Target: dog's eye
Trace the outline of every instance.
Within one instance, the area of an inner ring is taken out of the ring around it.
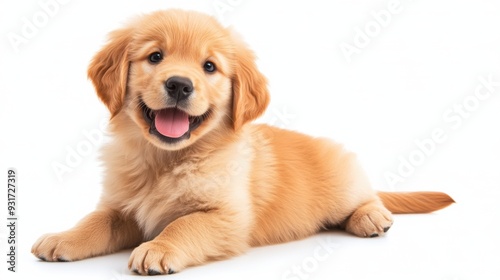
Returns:
[[[155,52],[149,55],[149,61],[154,64],[161,62],[163,58],[163,55],[159,52]]]
[[[207,61],[203,66],[203,67],[206,72],[213,73],[216,69],[215,64],[209,61]]]

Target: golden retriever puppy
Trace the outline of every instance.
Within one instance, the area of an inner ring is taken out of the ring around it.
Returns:
[[[110,130],[113,140],[102,149],[102,156],[106,169],[102,196],[96,210],[68,231],[43,236],[32,246],[34,256],[46,261],[73,261],[114,252],[127,248],[134,248],[128,264],[131,270],[142,275],[170,274],[191,266],[240,254],[250,247],[289,241],[307,237],[326,227],[337,226],[359,237],[375,237],[384,234],[393,224],[391,213],[423,213],[441,209],[454,201],[444,193],[378,193],[373,190],[353,154],[331,141],[273,127],[248,123],[263,113],[270,100],[265,78],[257,69],[252,52],[235,36],[211,17],[195,12],[168,10],[139,17],[123,28],[111,33],[109,41],[94,57],[89,67],[88,74],[99,96],[111,113]]]

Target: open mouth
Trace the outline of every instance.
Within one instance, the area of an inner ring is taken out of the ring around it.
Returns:
[[[190,138],[192,132],[202,124],[210,115],[210,110],[199,116],[191,116],[182,110],[176,107],[166,108],[158,110],[154,110],[150,108],[142,101],[140,101],[140,105],[144,119],[150,126],[149,132],[157,137],[161,140],[167,143],[173,143]]]

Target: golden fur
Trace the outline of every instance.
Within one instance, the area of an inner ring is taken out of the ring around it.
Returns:
[[[392,224],[391,213],[419,213],[433,211],[448,205],[454,201],[444,193],[375,193],[353,154],[331,141],[273,127],[248,123],[263,113],[269,101],[266,79],[257,69],[252,52],[229,30],[222,27],[211,17],[194,12],[170,10],[157,12],[137,18],[124,28],[111,33],[109,41],[91,62],[88,72],[99,97],[111,111],[110,131],[114,140],[103,148],[102,156],[106,169],[102,197],[96,210],[71,229],[61,233],[44,235],[32,247],[33,254],[45,261],[72,261],[135,247],[129,262],[129,269],[143,275],[167,274],[209,261],[240,254],[250,247],[301,239],[329,226],[337,226],[360,237],[374,237],[384,234]],[[173,76],[183,76],[193,81],[195,94],[183,110],[191,116],[206,116],[204,120],[187,139],[168,144],[151,133],[143,115],[144,105],[156,111],[171,105],[165,96],[164,81]],[[165,55],[160,63],[152,64],[147,58],[156,51]],[[217,66],[215,73],[204,72],[203,65],[208,60]]]

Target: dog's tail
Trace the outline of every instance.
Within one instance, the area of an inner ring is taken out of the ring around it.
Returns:
[[[420,213],[427,213],[442,209],[455,202],[449,195],[441,192],[378,192],[378,195],[381,199],[385,207],[390,211],[395,214]]]

